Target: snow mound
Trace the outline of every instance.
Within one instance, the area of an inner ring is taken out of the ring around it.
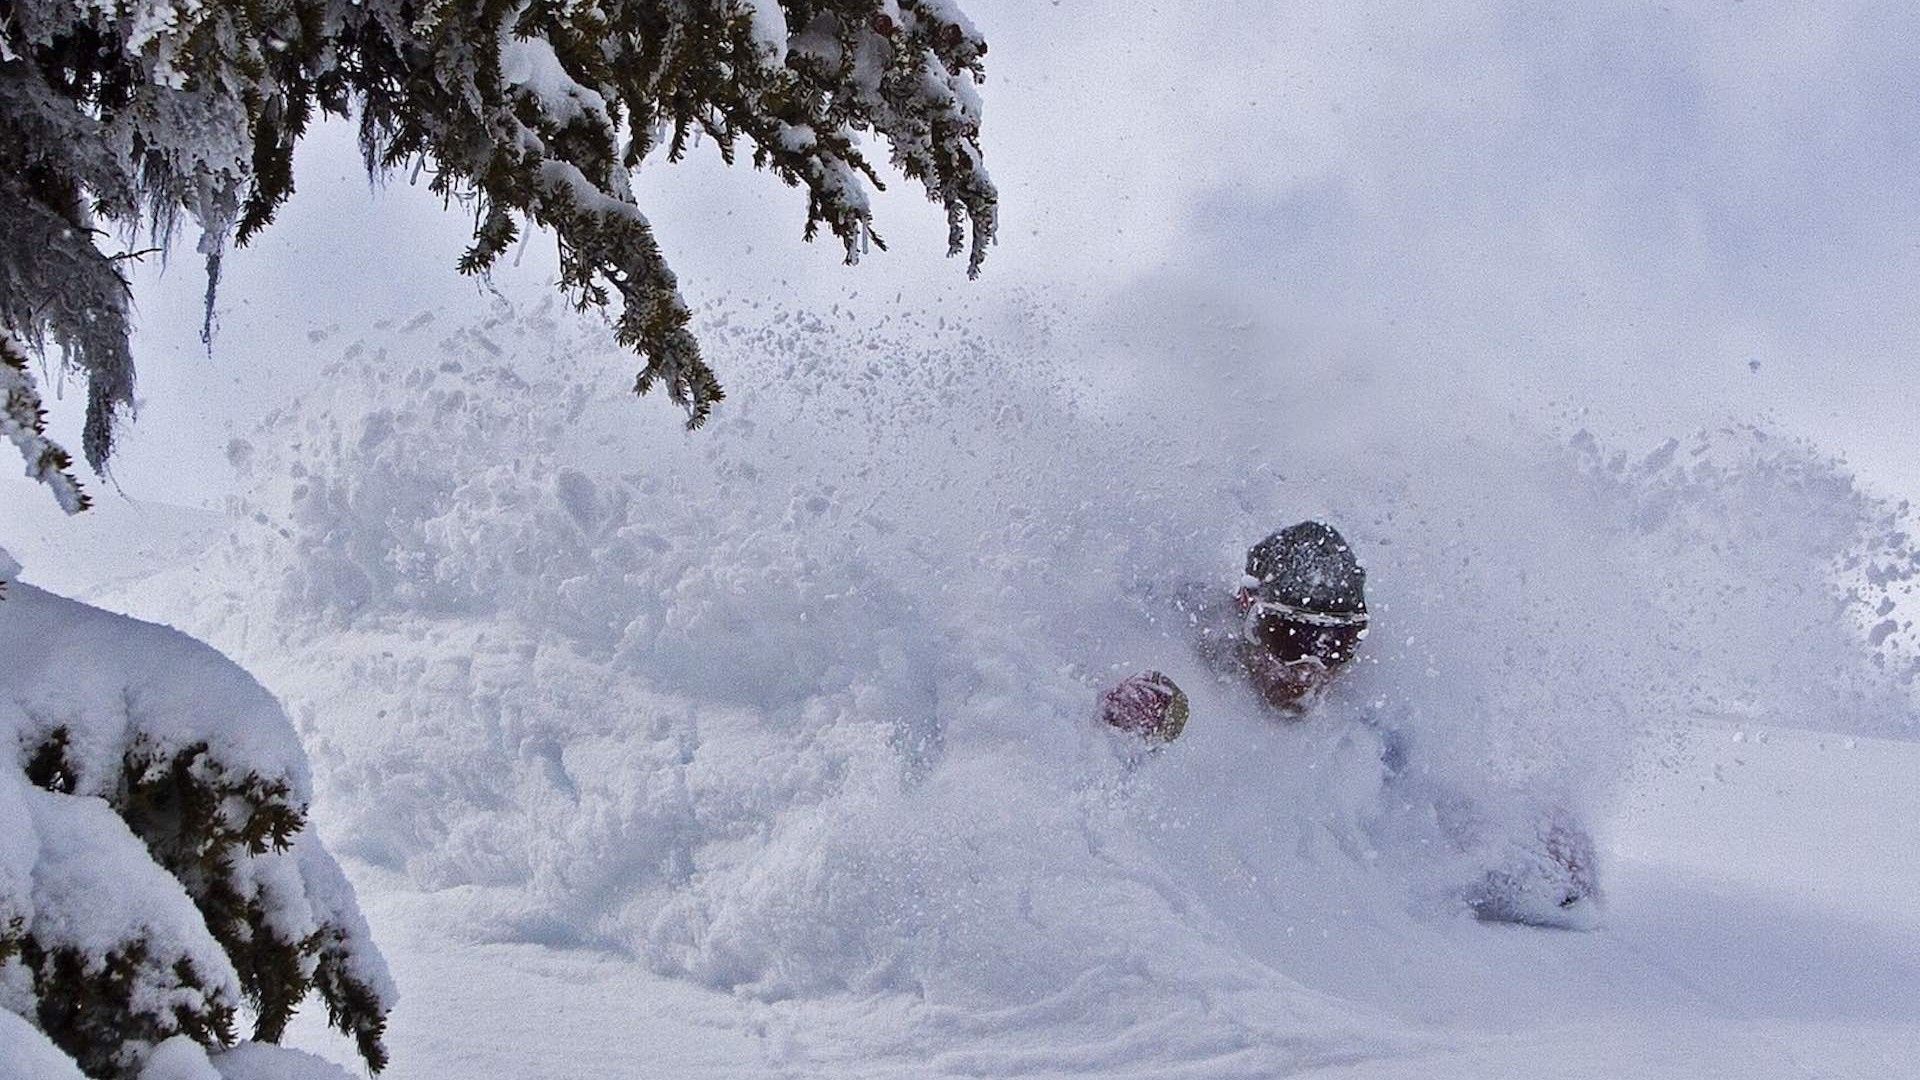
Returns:
[[[228,1050],[209,1055],[202,1046],[183,1036],[176,1036],[161,1043],[149,1052],[137,1080],[351,1080],[352,1074],[326,1060],[304,1052],[261,1043],[245,1043]]]
[[[316,761],[320,815],[332,846],[435,892],[476,938],[611,948],[666,974],[770,1003],[870,998],[886,1021],[848,1045],[975,1072],[1271,1075],[1364,1046],[1382,1053],[1407,1047],[1340,998],[1472,921],[1472,889],[1494,870],[1541,881],[1512,851],[1542,837],[1541,807],[1582,820],[1674,717],[1733,710],[1816,728],[1894,730],[1908,724],[1911,663],[1903,635],[1868,630],[1896,606],[1914,563],[1900,520],[1811,448],[1753,430],[1709,434],[1632,459],[1585,432],[1566,438],[1507,422],[1435,437],[1416,454],[1336,439],[1282,440],[1274,415],[1165,416],[1148,433],[1113,416],[1140,403],[1096,399],[1030,348],[908,326],[851,333],[813,316],[734,309],[709,313],[711,347],[748,392],[694,438],[632,422],[606,346],[509,309],[433,342],[400,334],[369,338],[325,371],[321,391],[281,412],[235,451],[249,484],[217,576],[257,590],[176,603],[182,619],[243,657],[289,700]],[[1248,543],[1309,516],[1337,523],[1367,567],[1375,630],[1347,682],[1311,722],[1287,726],[1199,665],[1168,596],[1187,585],[1232,589]],[[1146,667],[1171,674],[1192,696],[1192,721],[1179,743],[1145,760],[1115,752],[1093,718],[1101,689]],[[1447,804],[1469,802],[1476,840],[1450,839]],[[1781,671],[1783,640],[1808,664]]]
[[[311,800],[312,779],[297,738],[271,694],[212,648],[177,631],[125,618],[13,581],[0,610],[0,654],[8,659],[3,706],[21,724],[6,733],[24,742],[62,727],[75,794],[110,796],[129,747],[139,742],[164,757],[209,740],[218,742],[223,763],[233,771],[258,776],[264,785],[285,787],[289,801],[301,806]]]
[[[0,1078],[7,1080],[83,1080],[84,1075],[71,1060],[25,1020],[8,1009],[0,1007]]]

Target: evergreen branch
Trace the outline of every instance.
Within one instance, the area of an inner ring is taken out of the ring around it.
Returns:
[[[875,233],[870,195],[885,185],[857,139],[870,132],[887,144],[889,162],[947,212],[950,255],[968,251],[968,274],[977,276],[997,225],[997,198],[981,157],[978,82],[987,45],[949,0],[780,0],[777,6],[732,0],[602,0],[594,5],[547,0],[217,0],[180,9],[165,27],[144,27],[77,0],[9,6],[5,43],[16,59],[0,70],[0,217],[22,224],[0,246],[0,321],[34,349],[51,340],[88,379],[85,456],[102,470],[133,399],[125,280],[91,238],[92,216],[128,228],[145,219],[163,248],[178,213],[190,214],[205,229],[209,317],[223,243],[255,237],[294,192],[293,151],[316,115],[359,113],[362,156],[372,174],[410,165],[430,170],[429,190],[479,209],[461,272],[483,273],[519,238],[522,221],[553,229],[562,256],[562,285],[579,308],[612,307],[618,339],[646,359],[635,389],[663,387],[696,426],[723,395],[689,328],[689,309],[632,192],[631,172],[657,151],[677,162],[702,135],[731,163],[745,137],[755,165],[808,192],[804,235],[832,232],[851,262],[883,240]]]
[[[71,471],[72,461],[66,451],[47,437],[45,430],[45,410],[30,371],[28,357],[15,338],[4,329],[0,329],[0,430],[17,448],[26,462],[26,473],[29,478],[47,484],[56,501],[67,514],[76,514],[88,508],[92,502]]]

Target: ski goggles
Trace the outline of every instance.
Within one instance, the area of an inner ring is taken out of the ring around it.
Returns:
[[[1367,611],[1343,612],[1322,612],[1298,607],[1281,602],[1246,596],[1243,600],[1245,631],[1251,639],[1263,620],[1269,618],[1297,625],[1321,629],[1353,629],[1364,633],[1369,621]]]

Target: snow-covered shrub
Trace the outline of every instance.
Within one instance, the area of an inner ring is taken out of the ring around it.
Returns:
[[[152,1049],[178,1036],[216,1053],[234,1045],[248,1016],[254,1041],[276,1042],[297,1005],[315,993],[373,1070],[386,1063],[382,1034],[394,991],[343,876],[305,822],[311,787],[305,756],[280,706],[256,682],[214,650],[175,631],[114,615],[8,580],[0,613],[0,824],[0,1011],[15,1013],[92,1077],[142,1077]]]

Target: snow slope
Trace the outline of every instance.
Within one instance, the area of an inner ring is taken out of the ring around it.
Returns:
[[[111,588],[117,604],[185,627],[238,657],[287,703],[314,760],[318,828],[348,864],[406,994],[393,1024],[394,1076],[544,1075],[989,1076],[1559,1075],[1834,1076],[1911,1048],[1914,923],[1896,901],[1913,883],[1908,861],[1842,860],[1831,839],[1877,822],[1895,854],[1911,839],[1881,819],[1912,764],[1905,588],[1914,564],[1900,508],[1875,500],[1818,450],[1762,428],[1711,430],[1627,454],[1596,435],[1471,411],[1435,418],[1417,395],[1372,393],[1369,418],[1270,393],[1175,398],[1146,377],[1087,385],[1024,313],[961,330],[899,307],[857,325],[835,313],[727,305],[705,312],[713,349],[759,387],[696,438],[633,422],[615,374],[628,359],[542,305],[502,306],[477,321],[415,319],[339,343],[315,390],[228,449],[245,482],[222,538],[170,569]],[[1276,525],[1313,514],[1339,521],[1368,564],[1377,626],[1363,664],[1310,724],[1275,724],[1242,688],[1204,674],[1166,597],[1184,583],[1231,585],[1243,547]],[[1459,894],[1545,806],[1571,807],[1601,833],[1607,918],[1585,935],[1480,924]],[[1141,762],[1092,726],[1093,701],[1109,679],[1150,666],[1188,688],[1195,717],[1178,745]],[[1467,796],[1491,844],[1456,852],[1436,824],[1435,803]],[[1734,743],[1697,717],[1734,717],[1769,741]],[[1390,779],[1383,730],[1405,743],[1410,769]]]
[[[1591,934],[1559,934],[1467,923],[1399,929],[1393,943],[1406,950],[1387,972],[1319,971],[1327,986],[1348,994],[1351,1010],[1394,1017],[1395,1037],[1349,1042],[1344,1054],[1311,1063],[1305,1075],[1339,1077],[1881,1078],[1906,1075],[1920,1047],[1920,921],[1905,900],[1916,886],[1915,744],[1713,723],[1696,727],[1632,787],[1612,821],[1607,925]],[[1109,1067],[1064,1037],[1073,1017],[1038,1009],[1005,1009],[967,1024],[942,1024],[916,1048],[880,1038],[926,1007],[883,997],[771,1002],[691,987],[605,954],[527,944],[481,944],[447,928],[436,898],[373,877],[360,884],[407,995],[395,1016],[396,1078],[446,1076],[481,1067],[528,1078],[654,1075],[760,1077],[867,1075],[1109,1075]],[[1189,1075],[1254,1075],[1257,1052],[1192,1064]],[[1329,951],[1368,952],[1355,938],[1379,927],[1328,919]],[[991,1053],[954,1051],[990,1031]],[[1037,1045],[1054,1053],[1047,1063],[1015,1056]]]

